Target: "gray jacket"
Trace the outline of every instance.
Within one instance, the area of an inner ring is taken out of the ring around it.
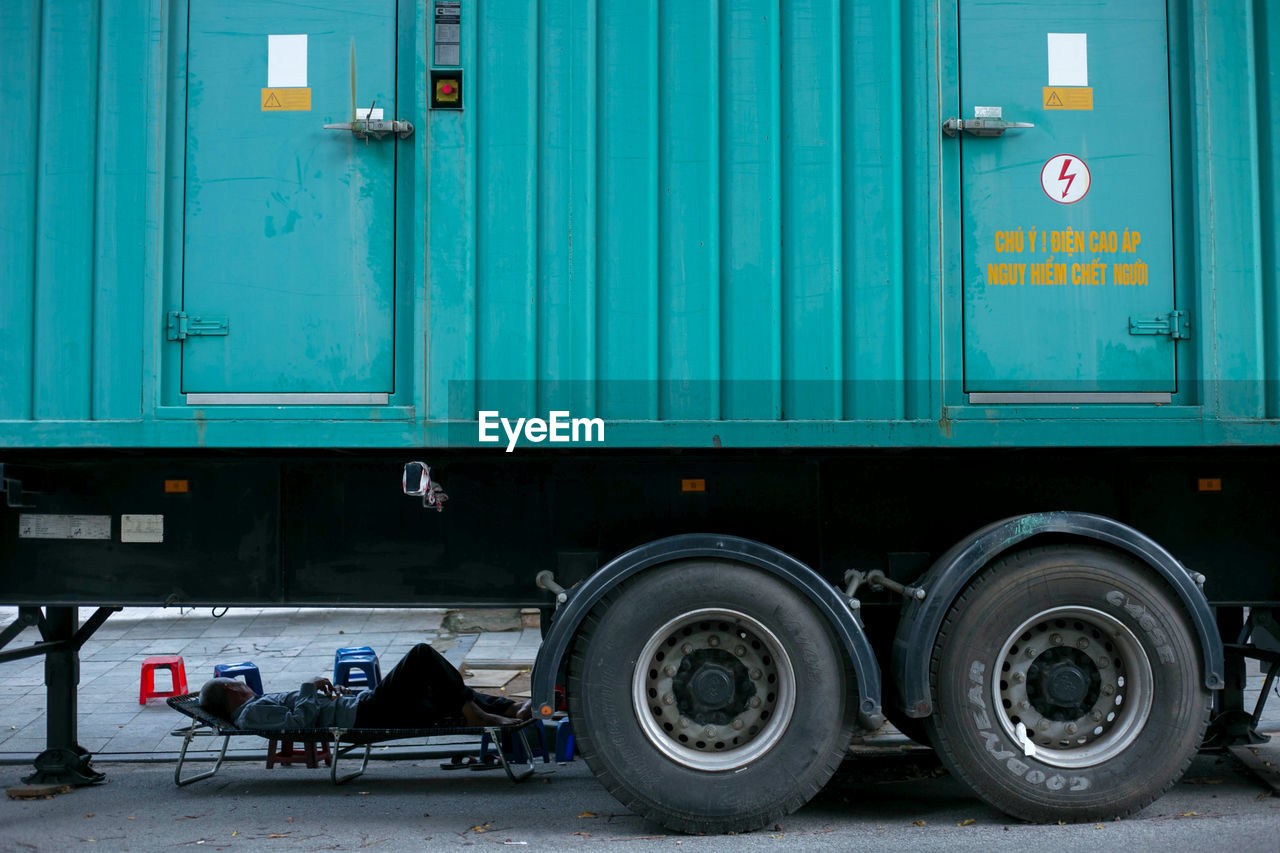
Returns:
[[[260,730],[294,730],[338,728],[348,729],[354,726],[358,704],[363,693],[355,695],[342,695],[332,699],[320,693],[314,683],[304,682],[297,691],[267,694],[245,703],[235,715],[234,724],[241,729]]]

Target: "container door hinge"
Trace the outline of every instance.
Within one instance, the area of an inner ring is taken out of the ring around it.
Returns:
[[[227,316],[218,316],[204,315],[188,316],[184,311],[172,311],[167,313],[167,341],[181,341],[193,336],[225,336],[229,334],[229,324]]]
[[[1168,335],[1177,340],[1186,340],[1191,338],[1191,326],[1188,312],[1177,310],[1151,318],[1141,318],[1129,317],[1129,334],[1134,335]]]

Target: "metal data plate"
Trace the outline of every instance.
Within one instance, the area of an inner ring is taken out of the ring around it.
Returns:
[[[111,540],[111,516],[105,515],[30,514],[25,513],[18,516],[18,538],[37,539],[56,539]]]

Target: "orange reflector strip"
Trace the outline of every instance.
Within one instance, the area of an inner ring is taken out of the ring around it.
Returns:
[[[164,481],[164,489],[165,493],[189,493],[189,481],[185,479],[170,479]]]
[[[1222,483],[1220,478],[1200,478],[1198,481],[1198,491],[1203,492],[1220,492],[1222,489]]]
[[[552,706],[543,704],[540,709],[540,715],[543,717],[550,717],[553,712]]]
[[[705,479],[682,479],[681,484],[681,492],[706,492]]]

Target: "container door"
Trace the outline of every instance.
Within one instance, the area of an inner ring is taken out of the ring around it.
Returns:
[[[961,147],[965,379],[971,402],[1079,402],[1168,401],[1175,388],[1174,340],[1187,332],[1185,315],[1175,314],[1167,25],[1165,0],[1133,0],[1088,4],[1012,3],[989,0],[959,0],[961,128],[951,127]],[[1031,123],[1033,127],[1006,127],[1010,123]]]
[[[303,5],[281,0],[191,0],[188,41],[183,319],[169,314],[169,338],[182,340],[182,389],[189,403],[385,403],[393,388],[394,200],[397,136],[357,140],[349,129],[324,129],[326,123],[352,122],[354,110],[374,109],[373,118],[396,119],[396,1],[388,0],[311,0]]]

